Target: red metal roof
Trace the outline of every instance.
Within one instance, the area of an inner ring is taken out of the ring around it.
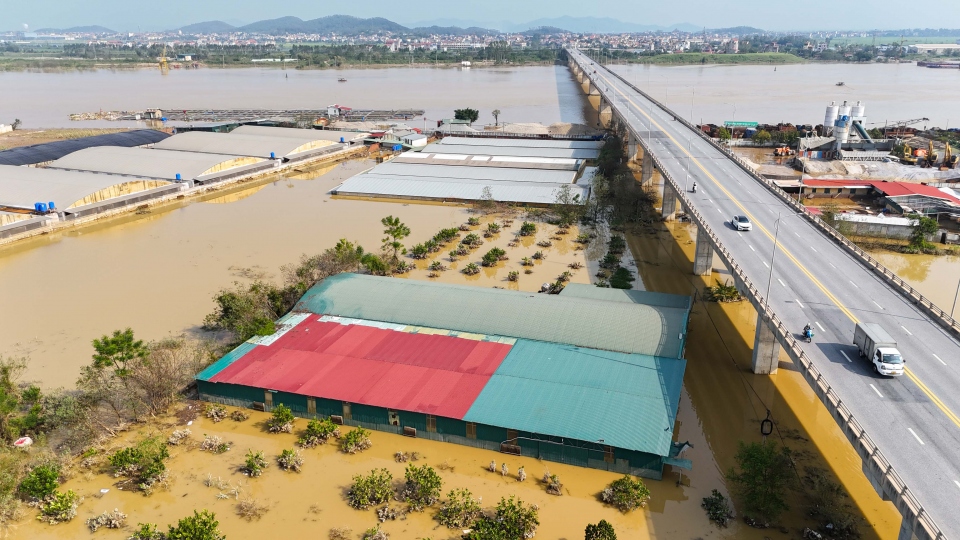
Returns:
[[[213,382],[230,383],[388,408],[432,414],[459,419],[463,417],[487,382],[511,349],[511,345],[448,336],[419,334],[332,322],[322,322],[312,315],[270,345],[259,345],[209,380]]]
[[[895,182],[860,180],[823,180],[805,179],[803,183],[804,187],[842,188],[871,186],[878,191],[888,196],[897,197],[895,196],[922,195],[944,199],[960,205],[960,199],[947,194],[935,187],[923,184],[900,182]]]

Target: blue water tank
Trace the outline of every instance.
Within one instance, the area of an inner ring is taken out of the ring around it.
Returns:
[[[402,149],[402,145],[396,144],[398,145],[394,145],[393,148],[394,151],[401,151]]]
[[[270,152],[270,159],[277,159],[275,158],[275,154],[274,152]]]
[[[340,137],[340,143],[345,143],[345,141],[344,137]]]
[[[161,121],[163,122],[167,122],[167,118],[165,117],[161,117]]]
[[[47,211],[47,207],[46,203],[39,202],[41,203],[37,203],[37,211],[41,213],[46,213]]]
[[[46,204],[48,204],[48,208],[52,211],[56,209],[56,207],[53,201],[51,201]]]
[[[177,182],[183,181],[180,173],[176,173],[175,177]]]
[[[34,208],[36,212],[40,212],[40,204],[42,203],[36,202],[35,201]]]

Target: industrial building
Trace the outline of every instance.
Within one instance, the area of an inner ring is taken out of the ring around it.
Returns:
[[[370,133],[335,130],[318,130],[314,129],[308,130],[303,129],[253,125],[241,125],[230,133],[245,135],[253,135],[294,138],[304,140],[320,140],[353,145],[362,144]]]
[[[440,142],[428,145],[418,152],[406,152],[366,172],[349,179],[334,190],[334,194],[344,196],[376,197],[464,202],[476,201],[484,197],[485,189],[497,201],[539,205],[555,204],[561,189],[567,189],[582,202],[586,202],[590,194],[589,182],[596,170],[586,162],[597,158],[602,141],[579,141],[532,139],[473,139],[449,137]]]
[[[13,165],[17,166],[32,165],[38,165],[53,161],[72,153],[86,148],[107,146],[114,147],[138,147],[154,144],[171,136],[166,133],[154,130],[133,130],[121,132],[71,139],[9,149],[0,152],[0,165]]]
[[[277,166],[275,162],[264,158],[140,148],[106,147],[92,147],[72,153],[51,163],[48,168],[92,172],[103,174],[118,175],[141,178],[148,178],[205,185],[220,182],[241,176],[272,170]]]
[[[217,133],[196,131],[178,134],[156,144],[154,148],[168,150],[255,157],[267,159],[277,159],[286,162],[313,159],[325,154],[341,150],[343,145],[314,136],[315,130],[297,130],[303,133],[302,137],[236,133],[236,131],[229,133]]]
[[[638,291],[625,291],[570,284],[559,296],[353,274],[340,274],[311,287],[291,313],[279,320],[275,334],[250,339],[200,373],[197,378],[201,399],[270,411],[281,402],[303,418],[331,417],[334,422],[584,466],[660,479],[665,463],[689,468],[689,462],[678,458],[673,434],[685,365],[683,354],[690,303],[688,297]]]
[[[0,211],[13,214],[28,215],[29,219],[6,218],[7,225],[0,226],[0,238],[5,238],[44,226],[50,220],[70,220],[132,205],[181,191],[181,186],[164,180],[127,178],[111,175],[30,167],[0,165]]]

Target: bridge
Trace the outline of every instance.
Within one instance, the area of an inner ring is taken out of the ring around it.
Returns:
[[[760,176],[723,146],[622,77],[574,49],[566,50],[569,66],[588,94],[599,96],[601,121],[626,133],[630,159],[641,159],[641,183],[651,184],[655,169],[664,179],[662,216],[671,221],[680,207],[698,228],[693,273],[709,276],[716,255],[732,274],[737,287],[758,311],[752,365],[755,374],[775,374],[783,350],[826,406],[862,460],[864,473],[882,499],[892,501],[903,517],[899,540],[960,539],[960,334],[959,323],[768,180]],[[852,342],[856,322],[878,322],[896,339],[907,362],[904,377],[887,379],[873,373],[872,364],[861,358]],[[753,222],[753,231],[736,232],[729,223],[733,215],[746,215]],[[798,341],[802,327],[809,322],[818,334],[812,343]]]

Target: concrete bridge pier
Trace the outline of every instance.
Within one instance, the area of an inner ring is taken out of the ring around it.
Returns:
[[[595,96],[593,95],[599,96],[600,92],[598,88],[593,81],[587,78],[587,82],[588,88],[587,93],[591,96]]]
[[[699,227],[696,242],[696,247],[694,261],[694,267],[693,271],[695,275],[706,276],[712,273],[714,253],[713,247],[709,236],[703,228]]]
[[[644,151],[641,160],[641,185],[645,187],[652,184],[654,175],[654,164],[653,159],[649,152]]]
[[[774,375],[777,371],[778,367],[780,348],[780,344],[775,335],[771,320],[765,313],[759,312],[756,326],[755,339],[752,358],[752,370],[754,374],[765,375]]]
[[[598,110],[600,123],[605,128],[611,128],[614,121],[613,109],[609,102],[602,96],[600,96],[600,101]]]
[[[675,192],[670,184],[666,183],[664,185],[662,201],[662,211],[661,213],[663,221],[672,221],[675,216],[677,205],[677,197]]]
[[[638,154],[640,147],[639,142],[635,135],[630,133],[627,145],[627,157],[628,161],[633,161],[637,159]]]

